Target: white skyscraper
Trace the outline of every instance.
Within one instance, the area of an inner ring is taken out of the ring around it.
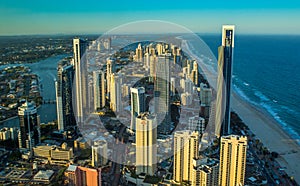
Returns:
[[[149,58],[150,62],[150,65],[149,63],[150,67],[150,81],[152,81],[153,83],[155,76],[156,78],[156,69],[157,57],[154,53],[152,56],[151,54]]]
[[[101,140],[99,141],[95,141],[93,146],[92,147],[92,166],[95,167],[99,167],[105,165],[107,162],[107,142],[105,140]]]
[[[111,83],[111,76],[114,72],[115,74],[115,60],[111,58],[107,58],[107,64],[106,62],[107,66],[106,77],[107,86],[106,84],[107,89],[107,93],[109,98],[110,98],[110,93],[111,85],[110,81]]]
[[[112,111],[116,112],[120,112],[122,109],[122,76],[118,74],[111,74],[110,87],[110,107]]]
[[[198,157],[199,140],[199,136],[198,132],[194,132],[187,130],[183,131],[179,131],[175,132],[174,137],[174,154],[173,177],[174,181],[178,183],[183,183],[181,182],[186,181],[191,182],[192,178],[193,163],[193,159]]]
[[[105,106],[105,73],[102,71],[94,71],[93,74],[93,87],[94,107],[94,111],[97,111],[97,109],[102,108]]]
[[[139,62],[143,62],[143,50],[141,45],[139,42],[137,49],[136,47],[136,52],[135,61]]]
[[[245,136],[230,135],[228,136],[222,136],[221,138],[220,149],[220,158],[219,181],[219,185],[222,186],[234,185],[235,186],[240,185],[244,185],[245,176],[246,164],[247,141],[247,137]]]
[[[136,119],[136,174],[145,173],[149,175],[153,175],[154,174],[156,170],[157,156],[157,149],[156,145],[157,135],[157,123],[155,115],[150,115],[149,113],[145,112],[146,113],[141,113]]]
[[[135,130],[135,126],[136,118],[141,112],[145,112],[146,111],[145,101],[145,88],[143,87],[140,87],[136,88],[132,88],[130,89],[131,93],[131,127],[129,127],[133,130]]]
[[[149,53],[145,53],[144,56],[144,68],[148,70],[150,65],[150,54]]]
[[[194,84],[195,85],[197,86],[198,84],[198,80],[199,82],[198,77],[198,63],[195,61],[193,61],[193,68],[190,74],[190,78],[191,80]]]
[[[74,38],[76,39],[73,39],[73,56],[75,68],[76,96],[76,118],[77,122],[81,125],[83,122],[83,114],[84,114],[83,110],[84,106],[86,109],[87,97],[87,93],[86,78],[87,74],[85,73],[86,69],[86,65],[82,63],[82,58],[85,52],[87,44],[86,41],[82,40],[78,38]]]

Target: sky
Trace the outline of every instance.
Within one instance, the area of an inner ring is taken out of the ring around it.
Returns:
[[[0,0],[0,35],[16,35],[39,34],[80,34],[103,33],[121,25],[136,21],[149,20],[159,20],[166,21],[181,25],[194,32],[203,33],[219,33],[222,24],[232,24],[236,25],[236,33],[245,34],[300,34],[300,0],[287,0],[283,1],[271,0],[253,0],[249,1],[233,0],[224,1],[220,0],[209,1],[197,0],[193,1],[189,0],[180,1],[176,0],[169,1],[165,0],[116,0],[114,1],[92,0]]]

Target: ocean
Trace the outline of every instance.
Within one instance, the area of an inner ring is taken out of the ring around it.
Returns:
[[[239,94],[243,98],[254,105],[264,109],[294,138],[299,140],[300,128],[300,43],[300,36],[270,35],[237,35],[235,38],[234,61],[233,68],[233,90]],[[217,49],[220,44],[221,38],[220,36],[212,35],[200,35],[201,39],[208,45],[217,58]]]

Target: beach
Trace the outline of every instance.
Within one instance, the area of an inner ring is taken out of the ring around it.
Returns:
[[[232,91],[232,95],[231,106],[232,110],[238,114],[238,115],[249,128],[263,144],[264,146],[268,148],[270,152],[276,151],[275,152],[279,153],[279,157],[276,160],[285,171],[288,175],[294,177],[297,183],[300,183],[300,165],[297,164],[300,159],[300,146],[282,127],[268,112],[263,109],[253,105],[244,99],[239,95],[236,92]],[[197,56],[195,48],[191,46],[191,43],[183,40],[181,47],[191,56],[198,60],[200,67],[205,74],[211,86],[216,90],[216,81],[213,77],[217,77],[216,72],[211,69],[208,65],[204,64],[202,60]]]
[[[300,167],[299,163],[300,157],[300,145],[285,132],[276,120],[263,110],[252,105],[244,100],[239,96],[233,93],[231,106],[234,112],[236,112],[243,121],[256,136],[256,138],[260,139],[264,146],[268,148],[270,152],[276,151],[280,156],[276,160],[280,165],[280,166],[285,168],[286,173],[290,176],[293,176],[297,183],[300,183]]]

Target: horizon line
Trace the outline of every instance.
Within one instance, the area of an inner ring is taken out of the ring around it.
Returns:
[[[39,33],[27,34],[0,34],[0,37],[18,37],[25,36],[23,37],[30,36],[77,36],[75,35],[80,36],[97,35],[101,35],[106,34],[106,32],[102,32],[98,33],[94,32],[96,33],[43,33],[37,34]],[[110,34],[113,35],[143,35],[147,34],[150,35],[171,34],[169,35],[178,34],[197,34],[204,35],[220,35],[221,33],[214,32],[208,33],[210,32],[201,32],[185,33],[181,32],[183,33],[177,32],[179,33],[173,32],[175,33],[133,33],[115,34]],[[300,36],[300,33],[238,33],[234,34],[237,36],[241,35],[243,36],[247,35],[249,36],[253,35],[264,36]]]

